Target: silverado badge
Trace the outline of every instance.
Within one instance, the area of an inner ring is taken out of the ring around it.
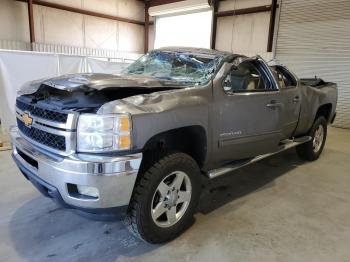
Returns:
[[[34,119],[30,117],[28,113],[24,113],[22,116],[22,120],[24,124],[28,127],[32,125],[33,120]]]

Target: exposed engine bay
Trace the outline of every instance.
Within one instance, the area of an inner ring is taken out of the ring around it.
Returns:
[[[17,100],[30,104],[53,110],[71,110],[76,112],[95,113],[104,104],[108,102],[142,94],[150,94],[155,92],[164,91],[175,89],[174,87],[121,87],[110,87],[100,90],[95,89],[87,86],[82,86],[73,90],[65,90],[54,88],[45,84],[42,84],[35,93],[19,96]]]

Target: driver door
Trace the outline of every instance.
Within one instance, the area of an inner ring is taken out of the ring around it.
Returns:
[[[283,105],[281,101],[280,93],[274,80],[269,74],[271,74],[262,58],[244,60],[239,66],[234,66],[224,74],[214,80],[214,107],[212,119],[214,119],[213,127],[215,136],[214,147],[214,157],[217,163],[222,163],[252,157],[266,153],[276,151],[281,138],[281,113],[283,109]]]

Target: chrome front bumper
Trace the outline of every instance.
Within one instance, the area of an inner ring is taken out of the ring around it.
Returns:
[[[130,155],[114,157],[80,154],[75,154],[68,156],[60,156],[35,147],[22,137],[21,137],[16,128],[12,128],[11,133],[13,148],[13,157],[16,163],[24,175],[34,177],[36,181],[40,181],[44,189],[46,184],[49,191],[50,187],[54,188],[59,194],[64,203],[70,207],[81,209],[87,209],[91,210],[100,209],[106,209],[127,206],[130,200],[142,158],[142,153]],[[77,185],[88,186],[98,188],[99,194],[98,198],[89,198],[84,195],[78,194],[71,188]],[[32,179],[28,178],[35,184]]]

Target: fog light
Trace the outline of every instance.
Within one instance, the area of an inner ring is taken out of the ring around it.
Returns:
[[[77,189],[79,194],[88,196],[97,198],[99,197],[99,193],[98,189],[94,187],[81,185],[77,185]]]

